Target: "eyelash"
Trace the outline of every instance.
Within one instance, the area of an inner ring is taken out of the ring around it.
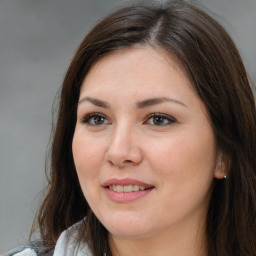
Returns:
[[[104,118],[106,120],[108,119],[105,117],[106,116],[100,113],[94,112],[95,113],[91,113],[86,115],[82,117],[81,122],[82,123],[86,124],[90,126],[99,126],[103,124],[91,124],[90,121],[91,119],[99,117],[97,118]],[[95,120],[94,121],[95,123]]]
[[[146,121],[143,122],[143,124],[148,124],[156,126],[166,126],[176,122],[175,118],[172,117],[168,115],[160,113],[152,113],[146,117]],[[107,120],[108,122],[108,124],[111,124],[111,122],[109,122],[106,117],[106,116],[100,113],[95,112],[86,115],[82,117],[81,122],[90,126],[100,126],[106,124],[105,121]],[[155,118],[160,118],[166,123],[162,124],[149,123],[149,120]],[[95,118],[102,118],[104,119],[103,123],[99,124],[95,124]],[[94,117],[94,124],[90,123],[91,119],[92,121]]]
[[[161,118],[166,121],[168,122],[164,124],[155,125],[157,124],[152,124],[150,125],[161,126],[165,126],[176,122],[175,118],[172,117],[168,115],[160,113],[152,113],[154,114],[149,114],[151,115],[147,116],[146,122],[143,123],[147,123],[150,119],[157,118]]]

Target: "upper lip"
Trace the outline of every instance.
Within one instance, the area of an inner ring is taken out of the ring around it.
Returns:
[[[134,185],[143,186],[147,188],[154,187],[152,184],[148,184],[144,182],[134,179],[130,178],[120,179],[116,178],[112,178],[110,179],[109,179],[103,183],[103,186],[106,187],[113,185],[123,185],[121,186]]]

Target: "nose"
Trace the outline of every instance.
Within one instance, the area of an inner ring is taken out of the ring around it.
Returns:
[[[115,167],[122,168],[128,166],[132,166],[137,165],[142,161],[143,157],[138,140],[138,135],[134,130],[126,128],[127,127],[119,127],[114,131],[110,139],[109,146],[106,152],[105,157],[106,161],[107,161],[112,165],[117,166]]]

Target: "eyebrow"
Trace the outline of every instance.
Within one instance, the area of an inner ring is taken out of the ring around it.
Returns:
[[[143,108],[148,107],[154,105],[160,104],[165,102],[169,102],[178,104],[182,106],[187,107],[184,103],[178,100],[172,98],[166,97],[160,97],[156,98],[152,98],[137,102],[136,105],[139,108]],[[105,108],[110,108],[110,104],[106,102],[95,98],[89,97],[84,97],[77,103],[80,104],[84,102],[89,102],[97,106]]]
[[[85,97],[83,98],[77,103],[80,104],[83,102],[86,102],[87,101],[97,106],[105,108],[110,108],[110,104],[104,101],[94,98],[89,97]]]
[[[166,97],[161,97],[157,98],[152,98],[144,100],[145,101],[137,102],[136,104],[138,108],[142,108],[158,104],[166,102],[170,102],[178,104],[182,106],[187,107],[184,103],[178,100],[172,98]]]

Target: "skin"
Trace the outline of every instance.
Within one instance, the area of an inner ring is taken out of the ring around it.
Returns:
[[[135,47],[129,49],[119,50],[99,60],[91,69],[84,80],[81,89],[77,113],[77,121],[72,146],[75,165],[83,193],[94,213],[109,232],[109,242],[113,255],[158,255],[162,256],[205,255],[205,220],[212,188],[212,182],[214,178],[223,178],[225,171],[221,152],[218,150],[212,128],[204,105],[194,90],[186,75],[173,57],[162,50],[148,47]],[[145,196],[134,201],[123,203],[114,202],[107,197],[102,184],[110,178],[132,178],[153,185],[154,189]],[[161,102],[155,102],[138,107],[138,103],[150,99],[164,97],[169,99]],[[100,113],[103,117],[93,116],[83,122],[83,118],[94,112]],[[149,115],[159,113],[165,114],[169,118],[153,118]],[[91,100],[91,98],[106,102],[107,106]]]

